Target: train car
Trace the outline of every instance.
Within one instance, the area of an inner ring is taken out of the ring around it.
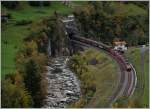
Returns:
[[[124,68],[125,70],[130,71],[131,71],[131,67],[129,63],[126,63],[126,62],[122,55],[119,55],[121,54],[116,51],[102,44],[102,45],[99,43],[98,43],[95,41],[81,37],[77,36],[73,36],[72,38],[71,36],[71,39],[79,41],[83,43],[84,43],[88,44],[92,46],[101,48],[106,51],[108,52],[115,57],[116,57],[117,60],[121,62],[120,63],[124,64],[125,67]]]
[[[92,41],[92,46],[97,47],[99,47],[99,45],[96,41]]]
[[[119,61],[120,61],[120,64],[121,62],[124,66],[124,70],[129,71],[127,72],[131,71],[131,67],[129,63],[127,63],[127,62],[123,57],[121,54],[114,50],[108,47],[103,44],[97,42],[89,39],[87,39],[83,37],[75,36],[75,35],[71,37],[71,39],[79,41],[83,43],[84,43],[88,44],[92,46],[101,48],[106,51],[110,53],[112,55]]]
[[[108,51],[111,55],[116,56],[117,55],[115,51],[111,49],[107,49],[105,46],[106,51]]]
[[[74,35],[70,37],[71,39],[79,41],[90,45],[96,47],[103,49],[107,51],[109,50],[109,47],[104,45],[103,43],[97,42],[90,39],[84,38],[85,37],[81,37]]]
[[[79,41],[83,43],[85,43],[93,46],[98,47],[98,45],[95,41],[81,37],[77,36],[72,36],[71,39]]]
[[[129,64],[126,60],[126,69],[129,73],[130,72],[132,68],[130,64],[130,62]]]
[[[131,70],[131,65],[130,64],[126,64],[126,69],[129,73]]]
[[[125,64],[125,62],[123,56],[118,53],[117,55],[121,62]]]

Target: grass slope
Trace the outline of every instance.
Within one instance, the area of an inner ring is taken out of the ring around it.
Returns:
[[[144,57],[144,82],[145,88],[144,86],[144,93],[142,90],[142,89],[138,87],[143,81],[141,79],[141,61],[140,48],[136,48],[132,47],[134,48],[129,48],[127,52],[125,54],[126,56],[129,60],[135,67],[137,74],[137,80],[138,78],[137,82],[138,80],[137,84],[137,88],[136,89],[134,93],[133,98],[139,99],[141,104],[142,104],[143,107],[148,107],[149,101],[149,53],[148,48],[145,52]],[[142,96],[138,96],[141,94],[142,91],[143,93],[142,92]]]
[[[119,14],[123,16],[133,16],[142,15],[146,15],[147,13],[147,11],[140,7],[136,5],[131,3],[129,4],[121,4],[118,2],[112,2],[111,5],[112,9],[115,10],[114,13],[114,15],[119,15]]]
[[[94,51],[92,52],[91,53],[92,57],[89,58],[91,59],[95,57],[94,53],[95,55],[96,53],[98,57],[99,55],[99,59],[101,63],[102,61],[102,64],[99,64],[95,66],[94,65],[90,67],[89,68],[90,71],[95,75],[96,85],[96,91],[93,97],[87,106],[88,107],[96,107],[94,108],[103,107],[108,107],[108,98],[111,97],[112,94],[116,87],[114,86],[117,86],[118,79],[118,75],[119,69],[117,67],[117,63],[114,63],[116,62],[109,57],[109,56],[102,52]]]
[[[81,76],[81,77],[87,73],[91,75],[91,77],[94,77],[94,79],[90,81],[93,82],[94,82],[96,86],[96,90],[92,98],[85,97],[85,99],[90,99],[90,101],[84,106],[89,108],[90,107],[94,108],[99,107],[108,107],[108,98],[111,97],[111,96],[117,85],[118,80],[118,76],[119,68],[118,70],[117,65],[114,60],[111,59],[111,58],[101,51],[98,51],[94,49],[90,49],[83,52],[82,51],[80,55],[74,55],[73,58],[76,58],[78,61],[79,66],[80,66],[83,66],[87,68],[88,69],[87,72],[82,72],[83,71],[78,67],[77,71],[78,70],[81,71],[81,72],[77,74],[80,74]],[[94,59],[95,59],[99,62],[96,65],[88,64],[85,63],[89,63],[89,62]],[[81,84],[84,81],[88,81],[87,79],[88,77],[84,76],[86,77],[81,78]],[[82,85],[81,88],[82,90]]]
[[[47,7],[41,7],[43,8],[37,7],[32,7],[28,5],[27,4],[27,3],[23,1],[22,4],[22,9],[14,10],[9,10],[3,7],[2,8],[2,12],[7,12],[11,14],[12,16],[12,20],[9,21],[8,24],[2,24],[2,32],[1,36],[2,44],[1,42],[2,58],[2,64],[1,62],[2,69],[1,74],[2,78],[8,73],[13,73],[15,69],[15,62],[14,60],[17,50],[20,48],[24,38],[28,36],[30,32],[28,29],[30,26],[31,25],[17,26],[15,25],[16,21],[27,20],[31,20],[34,22],[39,22],[37,21],[45,17],[50,16],[56,11],[63,14],[68,14],[72,12],[72,9],[64,5],[60,2],[53,2],[52,1],[51,6]]]
[[[21,20],[31,20],[36,21],[42,18],[47,16],[51,16],[56,10],[58,13],[67,14],[72,12],[72,9],[68,7],[65,5],[64,5],[60,2],[51,2],[51,5],[46,7],[35,7],[27,5],[27,3],[23,1],[22,4],[23,4],[22,9],[10,10],[4,8],[4,9],[2,7],[2,11],[4,10],[4,11],[12,14],[12,18],[16,21]]]
[[[1,40],[2,40],[1,44],[2,56],[2,76],[3,78],[5,74],[9,73],[13,73],[15,69],[15,64],[14,59],[17,51],[20,47],[23,41],[21,40],[29,34],[29,31],[28,31],[26,26],[19,27],[12,25],[14,24],[10,24],[4,27],[6,28],[3,30],[2,31],[2,35],[1,33],[2,37]],[[7,43],[7,44],[5,43],[6,41]]]
[[[147,10],[144,9],[135,4],[134,4],[131,2],[127,4],[122,3],[115,1],[117,2],[112,1],[112,3],[110,0],[109,4],[110,2],[110,8],[113,10],[111,14],[113,16],[121,16],[125,17],[130,16],[136,16],[141,15],[139,16],[143,15],[144,16],[148,14]],[[83,6],[81,7],[86,6],[88,5],[88,2],[86,1],[74,1],[71,3],[78,6]],[[99,3],[102,1],[97,1],[97,3]]]

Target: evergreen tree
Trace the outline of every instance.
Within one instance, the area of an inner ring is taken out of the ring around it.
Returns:
[[[34,60],[33,59],[29,59],[27,63],[25,65],[25,75],[24,79],[25,85],[27,88],[29,92],[30,92],[34,102],[34,107],[40,107],[41,105],[41,101],[39,91],[41,87],[40,88],[41,75],[39,71],[38,72],[38,67]]]
[[[32,99],[27,90],[24,88],[23,84],[17,83],[13,84],[11,79],[5,79],[7,80],[2,80],[1,95],[1,100],[2,98],[1,104],[3,108],[25,108],[32,107]]]

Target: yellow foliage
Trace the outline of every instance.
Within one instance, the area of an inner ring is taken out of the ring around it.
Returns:
[[[31,49],[31,51],[37,50],[37,46],[36,42],[32,40],[33,41],[27,42],[25,42],[24,47],[24,49]]]
[[[15,77],[15,83],[17,86],[21,86],[23,82],[23,78],[19,72],[17,71],[16,70]]]
[[[85,103],[86,103],[84,98],[82,96],[80,99],[71,105],[71,107],[82,108],[84,107]]]

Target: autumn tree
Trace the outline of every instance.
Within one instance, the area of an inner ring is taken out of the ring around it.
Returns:
[[[22,48],[18,53],[16,57],[16,65],[19,72],[23,75],[24,81],[25,86],[30,94],[31,94],[33,101],[34,105],[32,106],[37,107],[41,107],[42,105],[43,99],[44,99],[47,92],[46,91],[46,81],[44,81],[45,68],[46,62],[46,58],[45,54],[39,52],[38,49],[37,42],[35,42],[39,39],[35,39],[33,40],[29,40],[25,42],[24,43]],[[19,76],[17,76],[15,77],[19,79]],[[19,82],[18,80],[17,83]],[[38,36],[37,38],[39,38]]]
[[[23,108],[32,107],[32,98],[24,86],[22,77],[17,71],[17,73],[13,75],[9,75],[8,74],[7,79],[2,80],[1,94],[2,102],[2,107],[5,108]]]
[[[78,8],[80,9],[75,9],[74,14],[77,20],[78,26],[79,28],[80,26],[80,31],[82,35],[82,36],[91,38],[92,39],[99,40],[103,42],[104,43],[108,43],[112,44],[114,38],[119,38],[126,41],[127,42],[129,46],[148,43],[148,21],[149,23],[148,17],[148,13],[134,16],[131,15],[129,16],[125,14],[124,9],[125,5],[124,2],[111,2],[103,1],[99,2],[91,1],[92,2],[88,2],[88,4],[83,7]],[[114,6],[112,4],[118,4]],[[144,10],[147,12],[148,12],[146,9]]]
[[[9,9],[14,9],[18,8],[19,4],[19,1],[2,1],[2,5]]]
[[[51,2],[49,1],[30,1],[28,2],[30,6],[50,6],[51,4]]]

